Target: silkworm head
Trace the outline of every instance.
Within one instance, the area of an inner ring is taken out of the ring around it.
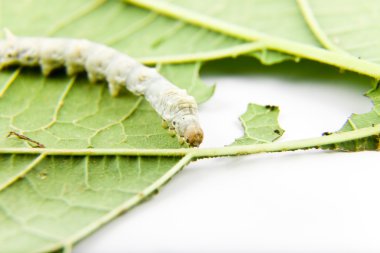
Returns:
[[[202,143],[203,139],[203,131],[198,124],[190,124],[186,129],[184,135],[184,137],[186,141],[190,146],[197,147]]]

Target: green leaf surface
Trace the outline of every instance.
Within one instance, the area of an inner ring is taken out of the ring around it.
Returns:
[[[43,144],[48,148],[138,148],[174,148],[179,147],[176,139],[169,136],[166,130],[161,127],[161,119],[144,98],[135,96],[127,92],[115,98],[111,97],[105,84],[89,84],[85,76],[71,79],[62,75],[46,78],[36,71],[29,69],[24,69],[8,88],[0,100],[0,118],[3,124],[0,133],[0,147],[28,147],[27,143],[16,138],[3,138],[11,131],[21,133]]]
[[[140,4],[156,10],[162,10],[163,13],[170,15],[173,10],[187,10],[186,14],[194,14],[194,24],[197,19],[199,21],[197,25],[203,26],[202,17],[211,17],[216,20],[220,20],[219,25],[227,24],[236,25],[236,27],[242,27],[255,33],[259,39],[262,35],[269,35],[274,37],[278,37],[316,46],[321,46],[319,42],[308,28],[296,1],[290,0],[268,0],[264,1],[258,0],[240,0],[236,1],[222,0],[216,2],[212,0],[205,0],[201,3],[189,0],[127,0],[128,2]],[[209,28],[215,24],[208,23]],[[184,13],[178,13],[179,16]]]
[[[38,156],[14,155],[0,155],[0,219],[2,225],[0,229],[0,248],[2,252],[33,252],[48,251],[64,247],[68,247],[110,219],[133,206],[156,190],[184,165],[179,164],[181,157],[99,156],[46,156],[42,153]],[[46,79],[37,71],[26,69],[21,71],[4,92],[0,100],[0,148],[30,148],[29,143],[14,136],[5,138],[9,131],[15,131],[43,144],[49,149],[56,148],[67,151],[83,148],[90,148],[95,150],[99,148],[180,148],[177,140],[169,136],[166,130],[161,127],[161,119],[145,100],[126,92],[117,98],[110,97],[105,85],[91,85],[84,77],[70,79],[60,74]],[[12,76],[12,71],[6,71],[1,74]]]
[[[345,1],[341,0],[325,1],[314,0],[309,3],[307,0],[285,0],[281,1],[273,0],[264,1],[256,0],[241,0],[237,1],[221,0],[216,4],[213,0],[204,1],[200,4],[191,0],[127,0],[129,2],[187,22],[250,42],[263,43],[265,49],[273,50],[292,55],[298,58],[305,58],[336,66],[340,68],[356,72],[380,79],[380,66],[377,62],[378,50],[376,46],[378,35],[379,9],[377,1],[370,0],[356,1]]]
[[[352,131],[356,131],[359,129],[370,127],[373,127],[380,124],[380,84],[377,84],[377,86],[366,94],[372,101],[374,105],[371,111],[367,113],[361,114],[352,114],[351,116],[344,125],[338,132],[339,133]],[[377,150],[380,150],[380,135],[372,136],[368,138],[361,139],[325,146],[322,147],[326,149],[349,151]],[[324,133],[328,135],[333,135],[337,133]]]
[[[244,128],[244,136],[236,140],[232,145],[246,145],[264,143],[269,143],[274,141],[281,137],[284,131],[279,125],[278,123],[279,107],[270,105],[263,106],[255,104],[249,104],[246,112],[239,118]]]
[[[85,236],[111,218],[123,212],[158,189],[149,189],[178,162],[178,158],[148,157],[144,158],[138,157],[113,156],[105,157],[49,157],[42,159],[33,156],[15,155],[0,155],[0,167],[12,172],[2,172],[0,176],[0,184],[4,185],[3,181],[9,179],[12,173],[24,169],[30,170],[23,178],[14,182],[0,193],[0,215],[1,225],[0,230],[1,252],[41,252],[50,251],[64,247],[71,247],[72,243]],[[33,169],[29,168],[38,158]]]
[[[310,28],[321,43],[327,48],[334,51],[338,51],[352,55],[364,60],[380,64],[380,41],[379,43],[380,31],[377,25],[380,21],[380,6],[378,1],[374,0],[359,1],[351,0],[336,0],[332,1],[320,0],[299,0],[298,3],[303,14]]]

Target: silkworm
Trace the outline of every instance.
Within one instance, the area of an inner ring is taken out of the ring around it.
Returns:
[[[191,146],[198,147],[203,139],[203,132],[199,124],[197,104],[194,98],[185,91],[177,87],[161,75],[153,68],[146,67],[129,56],[110,47],[83,39],[32,37],[19,37],[12,34],[9,30],[5,29],[5,40],[0,40],[0,68],[17,65],[24,66],[40,66],[43,74],[47,76],[56,69],[64,67],[69,76],[75,75],[83,71],[87,72],[88,79],[92,82],[107,81],[110,94],[115,97],[124,87],[135,95],[143,95],[171,130],[175,132],[181,141],[185,141]]]

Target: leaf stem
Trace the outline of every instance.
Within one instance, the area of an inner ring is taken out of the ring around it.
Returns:
[[[291,151],[295,150],[317,148],[323,145],[333,144],[356,140],[372,136],[380,135],[380,123],[371,127],[357,129],[352,131],[337,133],[331,135],[313,138],[299,140],[249,145],[243,145],[214,148],[191,148],[169,149],[109,149],[105,148],[83,149],[45,149],[41,148],[37,149],[29,148],[0,148],[0,154],[44,154],[47,156],[53,155],[60,156],[83,156],[87,155],[92,156],[116,156],[118,155],[127,156],[185,156],[190,155],[194,159],[213,157],[233,156],[254,154],[258,153]]]
[[[6,82],[2,89],[0,89],[0,98],[2,97],[11,85],[17,78],[19,75],[21,71],[21,67],[19,68],[13,72],[13,73],[10,77]],[[1,71],[1,67],[0,65],[0,69]]]
[[[200,61],[208,61],[220,59],[228,57],[236,57],[240,55],[257,51],[266,48],[265,44],[261,42],[251,42],[227,48],[219,49],[205,52],[191,53],[189,54],[175,55],[159,56],[141,57],[137,59],[144,64],[153,65],[151,64],[178,63],[182,63]]]
[[[326,48],[333,51],[338,51],[342,53],[344,53],[344,51],[336,46],[332,42],[328,37],[323,31],[314,15],[312,10],[307,0],[297,0],[297,3],[304,19],[312,32],[322,45]]]

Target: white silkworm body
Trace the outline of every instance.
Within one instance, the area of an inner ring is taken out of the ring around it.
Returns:
[[[107,81],[110,93],[115,97],[124,86],[135,95],[144,95],[152,106],[169,126],[174,129],[178,136],[183,139],[191,146],[199,146],[203,139],[203,132],[200,126],[197,114],[197,105],[195,99],[187,94],[185,90],[180,89],[174,85],[162,76],[153,68],[146,67],[129,56],[109,47],[83,39],[54,38],[32,37],[16,37],[7,30],[5,30],[6,40],[0,40],[0,68],[14,65],[27,66],[40,66],[44,75],[49,75],[54,69],[65,67],[68,75],[74,75],[80,72],[86,71],[90,82]]]

